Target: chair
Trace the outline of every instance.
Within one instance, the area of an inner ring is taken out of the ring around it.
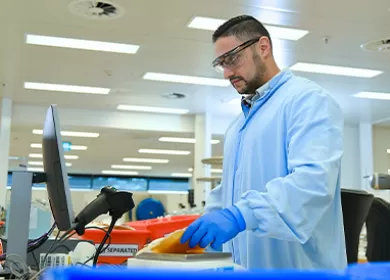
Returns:
[[[366,257],[369,262],[379,262],[390,261],[390,204],[384,200],[380,198],[375,198],[373,202],[367,217],[366,223],[367,235],[367,244]]]
[[[358,259],[358,254],[360,234],[364,223],[365,223],[368,214],[372,203],[374,199],[374,196],[365,191],[353,190],[341,189],[341,197],[343,216],[344,227],[346,247],[346,251],[348,264],[357,263]]]

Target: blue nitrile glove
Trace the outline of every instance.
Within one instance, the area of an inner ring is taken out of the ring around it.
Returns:
[[[189,239],[189,247],[192,248],[198,245],[203,248],[207,247],[211,242],[211,247],[216,250],[222,246],[222,244],[230,240],[246,228],[246,223],[241,213],[237,207],[233,206],[221,210],[215,211],[205,214],[192,223],[185,231],[181,239],[181,243],[186,243]]]

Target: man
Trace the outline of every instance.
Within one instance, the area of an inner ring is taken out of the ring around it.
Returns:
[[[213,35],[217,59],[213,61],[213,66],[222,71],[242,97],[242,113],[228,128],[225,136],[222,184],[213,190],[207,200],[205,214],[188,227],[181,239],[182,244],[188,241],[191,247],[196,246],[218,248],[224,244],[224,250],[232,253],[234,262],[247,268],[343,269],[347,266],[340,189],[340,166],[343,153],[343,115],[339,107],[324,89],[313,82],[296,76],[288,70],[280,71],[274,60],[270,35],[263,25],[251,16],[242,15],[231,19],[218,28]]]

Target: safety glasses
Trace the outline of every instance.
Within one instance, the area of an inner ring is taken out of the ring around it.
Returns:
[[[217,72],[222,73],[223,73],[225,69],[230,69],[236,68],[240,66],[245,62],[246,58],[246,54],[242,51],[257,42],[258,42],[261,37],[256,37],[258,38],[251,39],[243,43],[222,55],[218,57],[212,62],[212,66]]]

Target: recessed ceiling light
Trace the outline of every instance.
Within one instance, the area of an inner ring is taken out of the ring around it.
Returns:
[[[64,158],[70,160],[77,160],[79,157],[80,156],[74,155],[64,155]]]
[[[355,94],[352,96],[359,98],[373,99],[384,100],[390,100],[390,93],[372,92],[361,92],[356,94]]]
[[[193,172],[193,168],[188,168],[188,172]]]
[[[58,47],[87,50],[98,51],[113,52],[117,53],[134,54],[137,52],[140,46],[138,45],[127,44],[97,41],[77,39],[57,37],[36,35],[30,34],[26,34],[26,43],[28,44],[46,46]]]
[[[76,93],[97,94],[107,94],[110,92],[110,88],[91,87],[83,86],[69,85],[53,84],[47,83],[25,82],[24,84],[24,88],[27,89],[39,90],[50,91],[54,91],[65,92]]]
[[[211,169],[210,171],[213,173],[223,173],[223,170],[221,169]]]
[[[99,133],[83,132],[65,131],[61,131],[61,135],[63,136],[74,137],[80,137],[91,138],[95,138],[99,137]],[[38,129],[34,129],[33,132],[33,134],[41,135],[43,134],[43,130]]]
[[[146,163],[166,164],[167,163],[170,161],[167,159],[161,159],[143,158],[123,158],[123,161],[126,162]]]
[[[43,162],[41,161],[28,161],[28,165],[41,166],[43,166]]]
[[[225,79],[208,78],[204,77],[191,76],[181,75],[162,73],[147,72],[143,77],[143,79],[148,80],[168,82],[177,83],[193,84],[198,85],[213,86],[226,87],[230,85],[230,81]]]
[[[148,190],[147,192],[150,194],[188,194],[188,191],[180,191],[164,190]]]
[[[289,70],[296,71],[325,74],[335,75],[366,78],[370,78],[374,77],[383,73],[382,71],[376,70],[357,68],[339,66],[329,65],[318,64],[310,63],[299,62],[289,68],[291,69]]]
[[[171,173],[171,176],[174,177],[192,177],[192,173]]]
[[[196,139],[192,138],[188,138],[170,137],[161,137],[160,136],[159,141],[164,142],[182,143],[189,143],[193,144],[196,143]],[[221,141],[217,139],[212,139],[211,142],[211,144],[217,144]]]
[[[173,150],[151,149],[139,149],[139,153],[143,153],[158,154],[175,155],[188,155],[192,152],[189,151]]]
[[[70,160],[75,160],[79,158],[79,156],[75,155],[64,155],[64,158]],[[43,158],[42,154],[36,154],[32,153],[28,155],[30,156],[28,157],[33,158]]]
[[[125,169],[142,170],[150,170],[153,168],[150,166],[141,166],[125,165],[111,165],[111,168],[114,169]]]
[[[101,174],[117,175],[137,175],[140,174],[136,171],[131,171],[115,170],[102,170]]]
[[[38,167],[27,167],[27,171],[32,172],[44,172],[44,168]]]
[[[282,27],[271,25],[264,25],[270,33],[271,38],[275,38],[280,39],[297,41],[309,33],[307,30],[297,29]],[[223,24],[227,20],[214,18],[202,17],[196,16],[188,25],[189,28],[200,29],[204,30],[215,31],[219,26]]]
[[[390,155],[390,149],[387,149],[387,153],[389,153]]]
[[[71,144],[73,145],[70,145],[70,150],[87,150],[87,146],[75,145]],[[29,146],[32,148],[42,148],[42,144],[38,143],[33,143]]]
[[[9,156],[8,159],[11,160],[21,160],[22,158],[21,157],[13,156]]]
[[[42,158],[42,154],[35,154],[33,153],[28,155],[30,156],[28,157],[33,158]]]
[[[41,161],[28,161],[28,165],[37,166],[43,166],[43,162]],[[67,162],[65,163],[67,167],[73,166],[72,165],[72,163],[69,163]]]
[[[168,108],[162,107],[141,106],[133,105],[118,105],[117,108],[118,110],[131,111],[144,112],[153,113],[157,113],[176,114],[185,114],[189,112],[189,110],[187,109]]]

